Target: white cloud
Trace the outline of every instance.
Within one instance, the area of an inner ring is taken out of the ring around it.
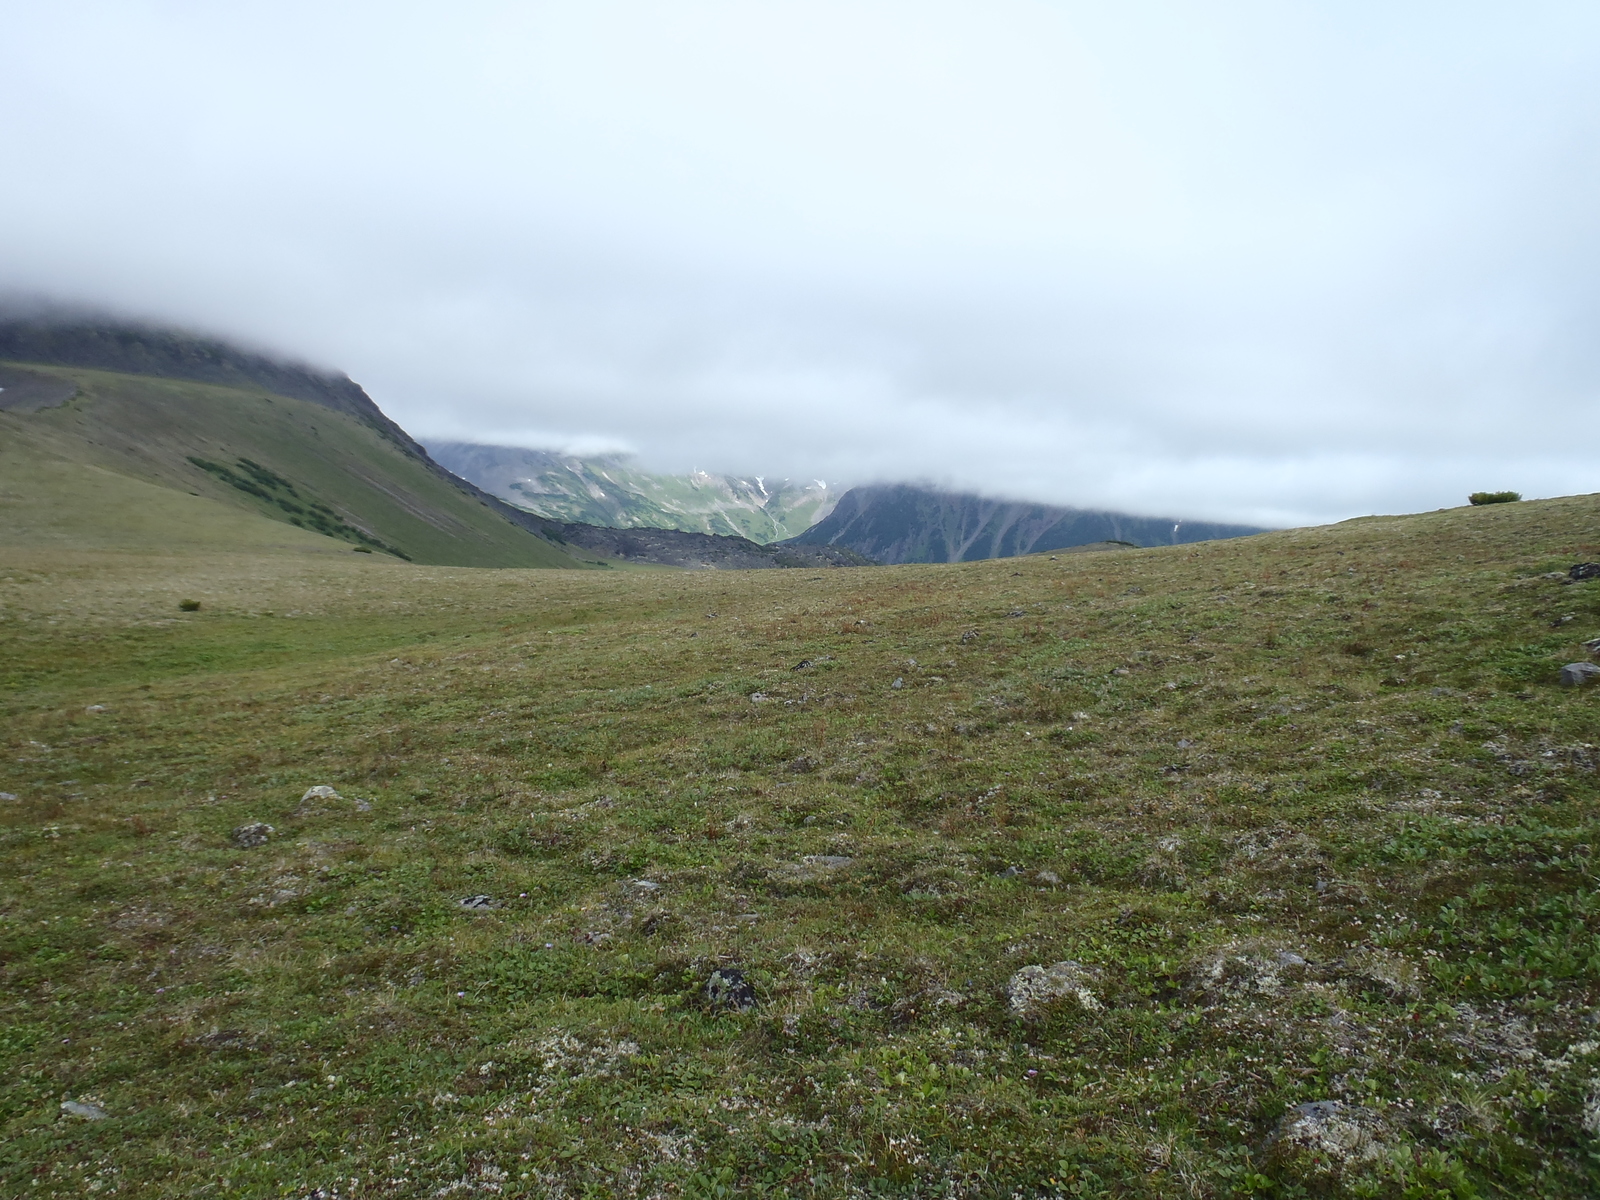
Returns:
[[[1189,516],[1290,522],[1453,504],[1479,486],[1552,494],[1595,487],[1584,432],[1597,396],[1595,198],[1600,11],[1585,5],[1174,3],[680,3],[230,4],[65,0],[49,5],[4,4],[8,66],[0,81],[13,170],[0,194],[0,276],[6,283],[265,341],[348,370],[417,435],[636,448],[653,465],[849,478],[927,478],[1004,494]]]

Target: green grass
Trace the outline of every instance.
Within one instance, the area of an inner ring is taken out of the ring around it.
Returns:
[[[272,553],[139,555],[38,546],[5,550],[0,576],[3,658],[0,872],[0,1194],[23,1196],[1594,1196],[1600,1066],[1597,691],[1558,688],[1556,674],[1600,629],[1600,586],[1545,577],[1600,554],[1600,499],[1585,497],[1360,521],[1220,543],[943,566],[733,573],[482,571],[325,550],[312,533]],[[1341,1099],[1374,1138],[1371,1151],[1339,1164],[1272,1137],[1294,1104]],[[1012,1014],[1004,988],[1020,967],[1081,962],[1097,1008],[1069,997],[1025,1020]],[[707,1005],[710,972],[732,966],[754,982],[759,1003],[743,1014]],[[228,831],[253,820],[276,827],[267,846],[235,849]],[[67,1097],[103,1105],[108,1121],[63,1116]],[[314,784],[334,785],[343,799],[299,803]],[[477,914],[457,902],[478,893],[500,906]]]
[[[0,411],[0,546],[52,545],[163,552],[177,535],[188,545],[204,542],[225,550],[312,545],[292,535],[296,525],[348,554],[351,541],[423,562],[470,566],[573,567],[577,560],[505,519],[443,479],[366,423],[309,402],[255,391],[134,375],[28,364],[30,370],[75,381],[80,393],[63,406],[29,414]],[[246,513],[266,523],[240,521]]]

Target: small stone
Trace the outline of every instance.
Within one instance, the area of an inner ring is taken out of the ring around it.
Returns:
[[[1584,686],[1600,676],[1600,666],[1585,662],[1574,662],[1561,667],[1560,682],[1562,686],[1575,687]]]
[[[237,827],[231,831],[230,837],[234,844],[241,848],[255,848],[265,845],[276,830],[271,825],[261,822],[252,822]]]
[[[1582,643],[1584,647],[1592,653],[1600,653],[1600,637],[1595,637]]]
[[[339,794],[333,787],[326,785],[316,785],[306,790],[301,799],[301,803],[319,799],[332,799],[336,800],[341,798]]]
[[[1024,873],[1021,869],[1013,865],[998,873],[1001,878],[1016,878],[1021,877]]]
[[[1085,1010],[1099,1010],[1102,1005],[1089,987],[1092,977],[1089,971],[1079,963],[1069,960],[1046,967],[1038,965],[1025,966],[1013,975],[1006,985],[1005,991],[1012,1013],[1025,1019],[1036,1017],[1058,1000],[1069,997],[1075,999]]]
[[[1026,615],[1025,611],[1021,609],[1012,609],[1007,615],[1011,618],[1020,618]]]
[[[767,694],[758,691],[751,694],[749,698],[754,703],[762,702],[769,698]]]
[[[474,911],[486,911],[497,907],[497,903],[491,896],[480,894],[463,898],[458,903],[462,909]]]
[[[1585,563],[1575,564],[1568,570],[1568,578],[1574,582],[1600,578],[1600,563]]]
[[[805,669],[813,665],[812,659],[802,659],[790,669],[796,671]]]
[[[734,918],[736,922],[748,924],[753,924],[759,920],[759,914],[753,913],[743,913],[741,914],[736,914]]]
[[[107,711],[106,705],[94,704],[86,707],[85,712],[90,714],[101,713]]]
[[[637,879],[632,882],[632,886],[648,893],[653,893],[661,889],[661,884],[655,881],[644,879]]]
[[[15,794],[4,792],[0,792],[0,801],[11,802],[19,801],[19,797]]]
[[[814,760],[806,756],[800,756],[787,763],[785,769],[791,773],[801,774],[815,771],[818,765]]]
[[[1177,748],[1184,749],[1190,748],[1193,744],[1189,739],[1180,739],[1176,744]]]
[[[71,1100],[65,1100],[60,1105],[61,1111],[69,1115],[92,1121],[107,1119],[110,1115],[106,1110],[96,1104]]]
[[[727,1008],[742,1012],[748,1011],[755,1006],[756,996],[753,987],[737,968],[719,968],[711,973],[706,986],[707,1000],[713,1008]]]
[[[896,677],[892,683],[890,688],[897,690],[903,688],[904,685],[902,677]]]
[[[802,857],[802,863],[807,866],[830,870],[840,869],[849,865],[854,861],[851,857],[835,855],[811,855]]]
[[[974,630],[969,629],[963,632],[959,640],[963,644],[969,644],[977,639],[978,633]]]
[[[356,811],[365,812],[371,811],[372,807],[371,801],[363,798],[356,798],[353,802]]]
[[[1125,667],[1117,667],[1112,670],[1111,674],[1121,676],[1126,676],[1131,673],[1129,668]]]
[[[1049,870],[1041,870],[1035,873],[1035,879],[1040,883],[1051,886],[1058,886],[1061,882],[1061,877],[1056,873]]]
[[[242,1030],[229,1029],[231,1030],[216,1030],[209,1034],[196,1038],[195,1043],[210,1049],[232,1049],[248,1047],[248,1037]]]

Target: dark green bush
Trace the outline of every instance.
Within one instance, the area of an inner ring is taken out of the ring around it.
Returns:
[[[1469,503],[1475,506],[1492,504],[1516,502],[1522,499],[1520,493],[1513,491],[1502,491],[1498,492],[1476,492],[1469,495]]]
[[[190,599],[184,599],[179,602],[180,611],[189,612],[199,611],[201,604],[198,600]]]

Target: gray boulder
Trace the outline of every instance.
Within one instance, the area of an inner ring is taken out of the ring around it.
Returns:
[[[1330,1173],[1349,1166],[1373,1162],[1385,1154],[1382,1120],[1372,1110],[1335,1100],[1323,1100],[1299,1104],[1285,1114],[1272,1138],[1273,1149],[1280,1154],[1298,1152],[1310,1158],[1312,1165]]]
[[[107,1119],[110,1114],[97,1104],[72,1100],[65,1100],[60,1105],[61,1111],[68,1115],[91,1121]]]
[[[741,1012],[748,1011],[756,1005],[756,995],[753,987],[737,968],[719,968],[711,973],[706,986],[706,997],[711,1007],[732,1009]]]
[[[1561,667],[1560,681],[1562,686],[1575,687],[1581,687],[1593,681],[1600,676],[1600,666],[1585,662],[1574,662]]]
[[[241,848],[256,848],[266,844],[275,831],[271,825],[261,822],[252,822],[237,827],[231,831],[230,838],[235,845]]]
[[[1013,1015],[1026,1019],[1037,1017],[1061,999],[1071,998],[1086,1010],[1099,1010],[1102,1005],[1089,986],[1093,978],[1092,973],[1080,963],[1068,960],[1048,966],[1029,965],[1022,968],[1011,977],[1004,990]]]

